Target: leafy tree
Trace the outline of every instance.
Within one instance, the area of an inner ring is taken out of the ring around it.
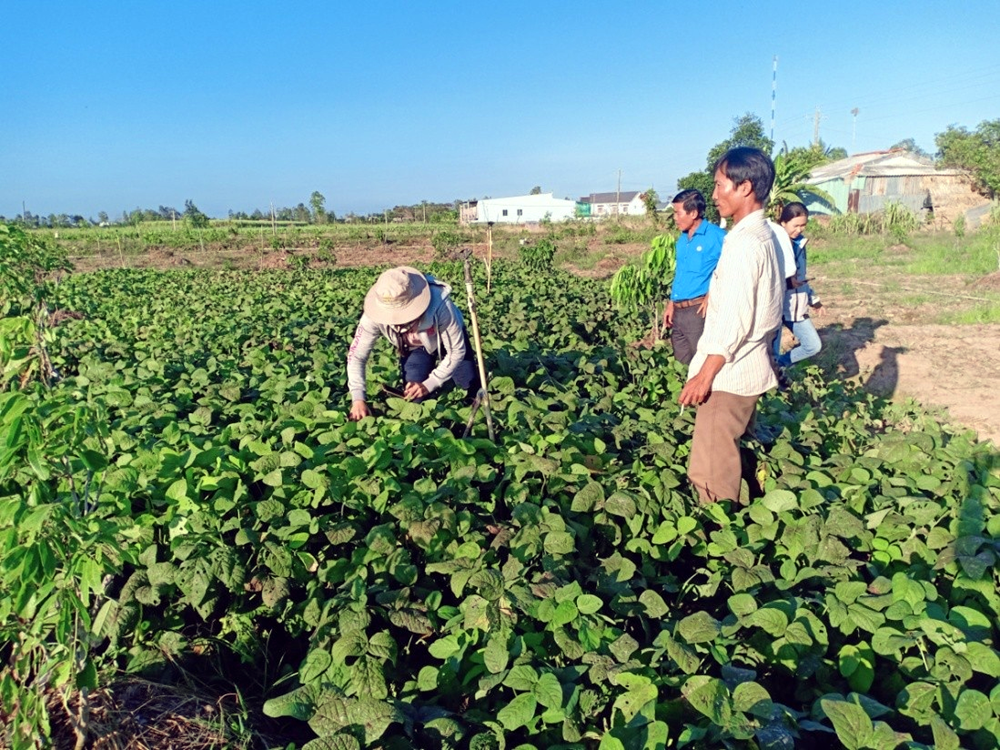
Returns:
[[[1000,193],[1000,119],[989,121],[983,121],[973,133],[966,128],[952,125],[944,132],[936,135],[935,141],[938,151],[937,157],[940,166],[966,169],[971,172],[977,189],[990,198],[996,198]]]
[[[318,191],[313,191],[310,198],[310,204],[312,208],[312,218],[314,223],[321,224],[326,223],[327,219],[327,215],[325,209],[325,197]]]
[[[652,340],[657,341],[660,337],[661,305],[669,296],[676,269],[675,238],[673,234],[663,234],[653,238],[650,248],[635,262],[621,267],[612,278],[609,290],[612,299],[619,308],[625,310],[637,310],[648,314],[652,325]]]
[[[195,205],[192,200],[186,200],[184,214],[185,220],[194,228],[205,228],[209,226],[209,217],[198,209]]]
[[[713,222],[718,222],[719,213],[711,197],[714,187],[714,167],[719,158],[731,148],[746,146],[758,148],[768,154],[773,151],[774,142],[765,135],[763,123],[759,117],[749,112],[735,119],[729,138],[717,144],[708,152],[706,166],[704,172],[694,172],[678,180],[678,190],[698,189],[706,199],[706,218]]]
[[[818,166],[842,159],[849,156],[845,148],[828,146],[820,139],[819,143],[813,143],[806,147],[799,146],[789,149],[785,146],[782,150],[792,159],[807,166],[810,171]]]
[[[906,138],[891,146],[891,150],[902,149],[910,152],[918,156],[926,158],[931,158],[931,154],[918,146],[914,138]]]
[[[734,124],[729,137],[712,148],[708,154],[706,169],[709,173],[713,173],[715,162],[731,148],[740,147],[750,147],[757,148],[769,155],[774,151],[774,142],[765,135],[764,126],[760,117],[748,112],[743,115],[734,119]]]
[[[543,192],[540,186],[534,186],[531,190],[529,194],[532,195],[539,195]]]
[[[659,201],[659,197],[656,191],[651,187],[640,196],[643,203],[647,215],[654,224],[658,222],[657,209],[657,205]]]
[[[100,211],[98,214],[98,223],[105,224],[109,223],[109,217],[106,211]]]

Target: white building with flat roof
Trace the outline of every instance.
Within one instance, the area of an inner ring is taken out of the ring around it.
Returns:
[[[491,198],[467,202],[462,205],[460,211],[460,223],[465,224],[479,223],[518,224],[537,223],[543,221],[559,222],[575,218],[577,214],[577,201],[554,198],[552,193],[537,194],[500,198]]]

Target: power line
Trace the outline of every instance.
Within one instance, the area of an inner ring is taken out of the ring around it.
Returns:
[[[916,92],[926,95],[941,87],[946,91],[956,90],[954,85],[956,81],[965,84],[962,88],[977,86],[981,85],[980,80],[984,78],[988,78],[1000,81],[1000,63],[982,68],[974,69],[967,71],[953,71],[943,77],[936,79],[923,79],[908,85],[898,86],[892,86],[888,91],[883,90],[865,94],[852,96],[848,99],[824,102],[823,106],[829,110],[837,109],[843,106],[852,105],[856,106],[894,100],[895,95]]]
[[[909,87],[900,88],[896,86],[891,93],[882,92],[874,94],[858,96],[846,101],[856,107],[874,108],[883,109],[888,105],[902,104],[913,101],[925,101],[929,98],[940,97],[971,89],[978,90],[995,83],[996,87],[1000,89],[1000,76],[994,80],[990,80],[985,84],[981,81],[964,78],[962,84],[956,86],[947,79],[939,83],[945,84],[943,88],[936,88],[934,84],[919,84]],[[839,110],[843,105],[836,101],[832,103],[824,103],[821,105],[827,112]],[[778,122],[779,126],[798,119],[798,115]],[[910,91],[918,91],[911,95]]]

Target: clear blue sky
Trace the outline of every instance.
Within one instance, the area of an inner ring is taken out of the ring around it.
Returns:
[[[772,58],[779,56],[775,140],[793,146],[809,143],[818,106],[822,140],[853,152],[883,149],[908,136],[932,152],[935,134],[953,123],[974,129],[982,120],[1000,118],[1000,8],[996,0],[842,2],[520,2],[227,2],[37,2],[6,3],[0,99],[0,214],[13,218],[25,204],[32,213],[108,214],[194,201],[208,215],[306,203],[316,189],[338,215],[376,211],[398,204],[525,194],[536,184],[562,198],[616,189],[620,169],[622,190],[655,187],[663,197],[673,195],[678,177],[703,167],[708,149],[728,136],[736,115],[757,113],[770,130]],[[850,110],[859,108],[854,136]]]

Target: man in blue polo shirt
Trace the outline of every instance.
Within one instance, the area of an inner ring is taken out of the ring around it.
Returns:
[[[704,219],[706,200],[698,190],[686,189],[677,194],[672,201],[676,223],[681,232],[676,242],[676,270],[669,301],[664,312],[663,325],[672,328],[671,339],[676,359],[686,365],[693,359],[704,328],[709,284],[721,253],[725,230]]]

